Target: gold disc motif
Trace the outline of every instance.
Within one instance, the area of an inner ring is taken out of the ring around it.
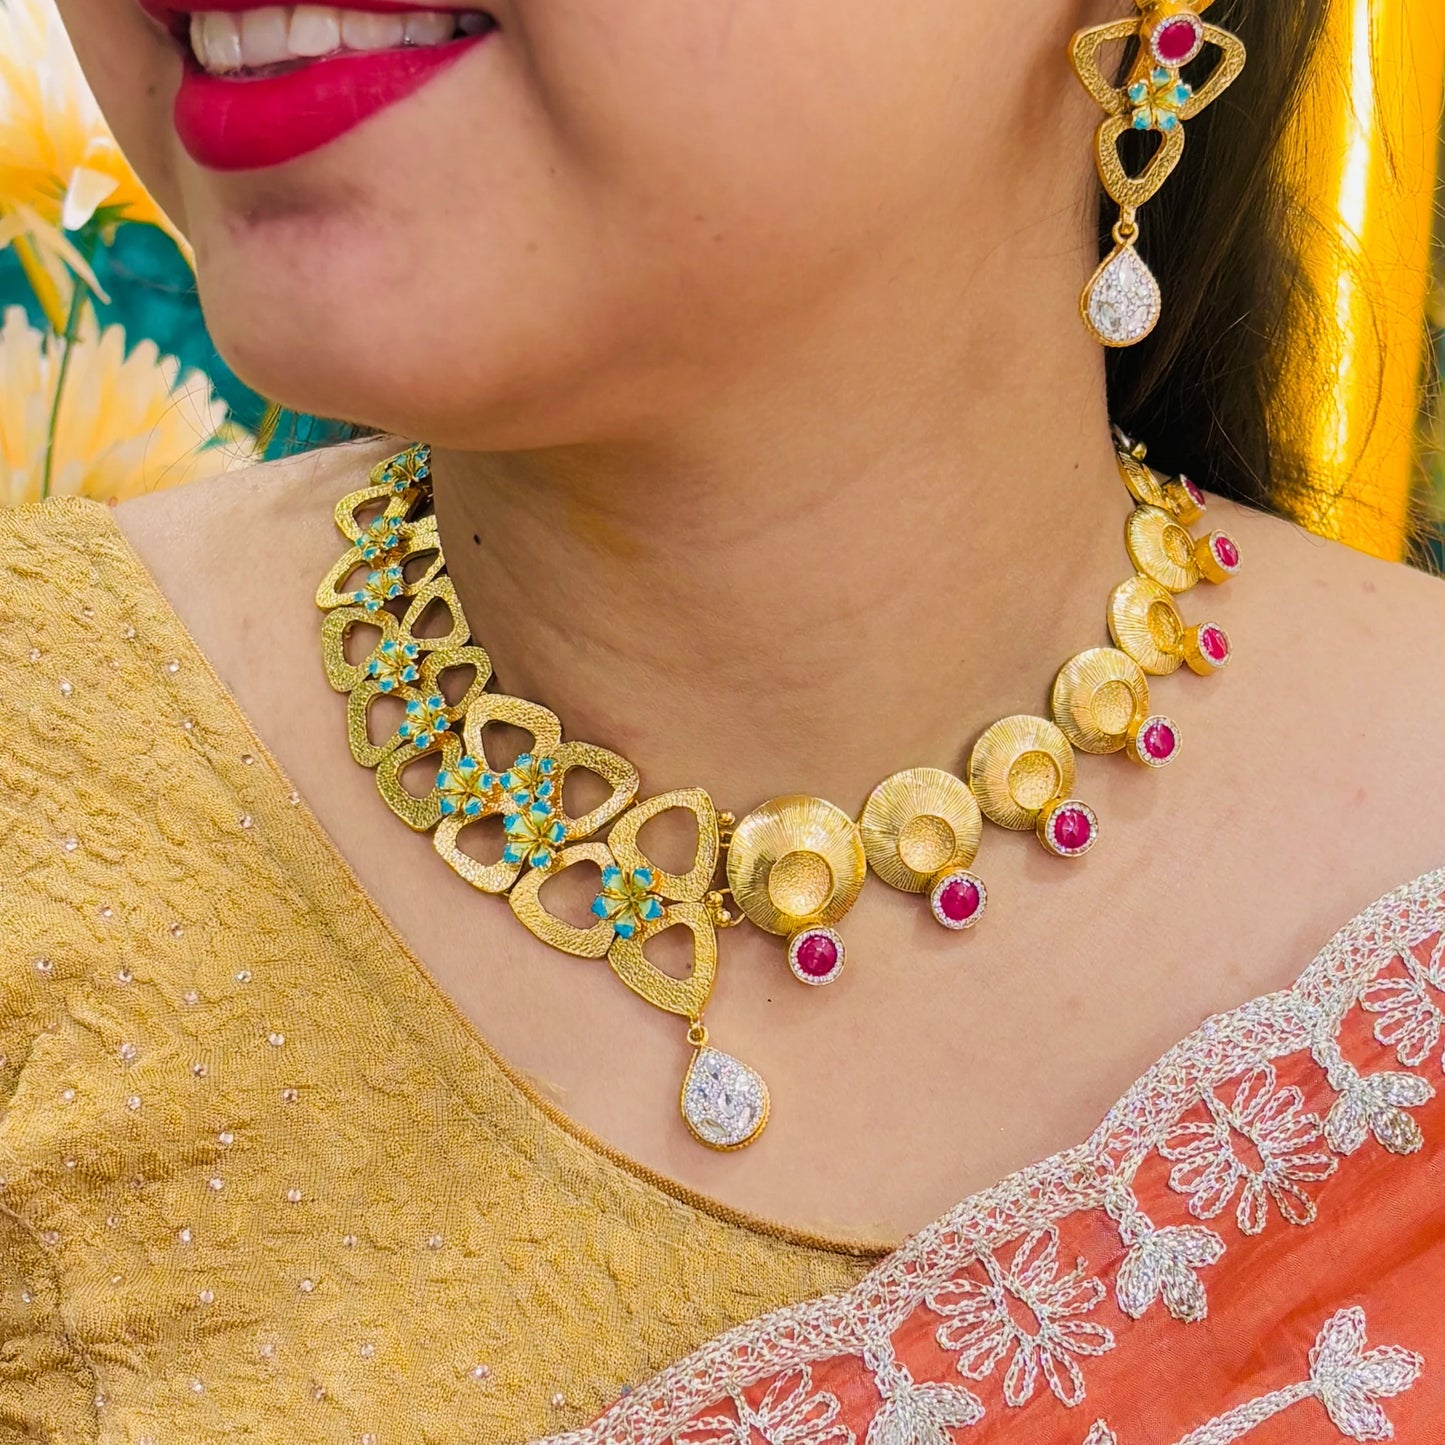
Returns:
[[[1141,667],[1128,654],[1113,648],[1097,648],[1082,653],[1069,660],[1060,671],[1052,688],[1051,707],[1054,720],[1072,745],[1090,754],[1109,754],[1125,748],[1133,722],[1149,712],[1149,691],[1147,679]]]
[[[1117,646],[1128,655],[1149,675],[1169,676],[1183,664],[1186,628],[1169,591],[1158,583],[1141,575],[1136,575],[1118,586],[1111,596],[1108,609],[1110,632]]]
[[[918,768],[897,773],[877,786],[870,796],[859,821],[867,861],[877,875],[890,886],[913,894],[927,891],[940,871],[967,868],[977,855],[982,833],[982,814],[977,800],[962,780],[940,769]]]
[[[1200,567],[1195,555],[1195,541],[1186,528],[1164,507],[1141,505],[1132,512],[1126,524],[1126,548],[1131,561],[1138,572],[1176,594],[1190,590],[1200,579]]]
[[[1057,799],[1072,792],[1075,779],[1075,761],[1072,747],[1062,730],[1052,722],[1030,715],[1018,715],[998,721],[976,742],[968,763],[968,783],[984,815],[998,825],[1016,831],[1034,830],[1040,812]]]
[[[1168,505],[1163,483],[1157,474],[1146,463],[1141,455],[1136,455],[1132,449],[1122,449],[1116,450],[1116,458],[1120,473],[1129,492],[1139,504],[1163,508]]]
[[[789,795],[768,801],[739,821],[728,848],[727,873],[730,888],[744,914],[760,929],[785,937],[810,926],[829,926],[841,920],[855,903],[864,883],[867,865],[861,831],[848,815],[826,800],[805,795]]]

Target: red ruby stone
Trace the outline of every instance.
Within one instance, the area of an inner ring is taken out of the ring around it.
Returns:
[[[805,936],[798,945],[794,956],[798,970],[808,978],[819,979],[828,976],[838,964],[838,948],[832,938],[821,932],[814,932]]]
[[[1212,542],[1213,552],[1220,566],[1231,572],[1239,567],[1241,558],[1238,546],[1228,534],[1221,532],[1215,535]]]
[[[970,879],[956,878],[947,882],[938,895],[938,906],[941,913],[952,923],[961,924],[973,917],[981,905],[981,894],[977,884]]]
[[[1197,51],[1199,43],[1198,23],[1193,17],[1179,16],[1166,22],[1153,35],[1153,46],[1157,59],[1168,65],[1177,65],[1186,62]]]
[[[1075,852],[1087,847],[1092,837],[1092,826],[1088,815],[1079,808],[1069,807],[1061,810],[1055,816],[1052,823],[1052,835],[1057,846],[1068,852]]]
[[[1178,746],[1177,734],[1169,724],[1157,720],[1146,728],[1141,740],[1144,751],[1149,758],[1157,762],[1163,762],[1172,757]]]
[[[1230,653],[1230,644],[1226,633],[1218,625],[1210,624],[1201,629],[1199,636],[1200,646],[1205,656],[1216,665],[1222,665],[1228,660]]]
[[[1179,481],[1195,506],[1201,509],[1206,507],[1207,500],[1203,491],[1195,482],[1188,477],[1181,475]]]

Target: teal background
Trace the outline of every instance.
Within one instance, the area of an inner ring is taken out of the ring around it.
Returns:
[[[177,357],[186,369],[197,368],[206,374],[238,423],[254,434],[267,403],[233,374],[212,344],[201,316],[192,274],[184,257],[166,234],[147,224],[123,224],[117,228],[112,245],[98,247],[94,269],[111,302],[96,307],[101,326],[122,325],[130,347],[143,338],[151,338],[163,353]],[[272,458],[324,444],[346,434],[346,426],[284,411],[266,455]],[[0,309],[18,304],[25,308],[33,324],[43,329],[46,324],[10,247],[0,250]]]

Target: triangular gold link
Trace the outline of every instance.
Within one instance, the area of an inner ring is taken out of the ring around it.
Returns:
[[[1185,139],[1183,128],[1178,126],[1171,132],[1160,132],[1161,140],[1158,148],[1143,171],[1136,176],[1128,172],[1119,153],[1119,141],[1124,135],[1133,133],[1133,127],[1126,116],[1109,116],[1101,124],[1096,134],[1096,158],[1101,181],[1107,193],[1119,205],[1139,209],[1153,197],[1172,173],[1183,154]]]
[[[1147,49],[1143,47],[1124,86],[1114,86],[1100,68],[1100,57],[1104,46],[1115,41],[1126,40],[1139,33],[1139,19],[1126,19],[1080,30],[1070,42],[1070,59],[1080,81],[1101,107],[1111,116],[1123,116],[1133,109],[1126,92],[1134,80],[1147,75],[1155,68]],[[1180,109],[1180,120],[1188,121],[1212,104],[1240,75],[1247,60],[1246,47],[1236,35],[1218,26],[1205,24],[1203,28],[1204,41],[1220,49],[1221,57],[1209,77]],[[1200,4],[1195,9],[1202,10],[1207,6]]]
[[[1099,64],[1100,53],[1105,45],[1114,41],[1127,40],[1139,32],[1139,19],[1125,19],[1081,30],[1073,36],[1070,46],[1071,62],[1083,85],[1109,115],[1121,115],[1128,106],[1126,89],[1114,86],[1104,75]]]
[[[1205,43],[1214,43],[1222,52],[1222,57],[1205,83],[1195,90],[1180,112],[1182,121],[1188,121],[1212,104],[1239,76],[1243,70],[1247,59],[1246,49],[1242,41],[1230,32],[1216,26],[1204,25]]]

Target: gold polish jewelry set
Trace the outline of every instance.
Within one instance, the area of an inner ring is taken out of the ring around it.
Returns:
[[[1204,580],[1220,584],[1240,569],[1239,545],[1226,531],[1190,532],[1204,514],[1204,492],[1185,476],[1166,479],[1147,464],[1145,447],[1115,431],[1118,469],[1135,502],[1124,533],[1132,574],[1110,595],[1106,618],[1114,646],[1090,648],[1067,661],[1054,679],[1048,715],[1001,718],[977,739],[962,777],[933,767],[899,771],[872,790],[857,819],[825,799],[797,794],[774,798],[737,820],[696,787],[639,799],[641,776],[630,760],[594,743],[563,739],[560,719],[536,702],[490,690],[491,660],[474,639],[446,567],[433,508],[429,447],[415,445],[375,467],[368,486],[341,498],[334,515],[348,547],[318,586],[324,668],[332,688],[347,695],[347,741],[357,763],[374,770],[381,798],[413,830],[432,833],[436,853],[479,891],[505,895],[516,917],[539,939],[572,956],[606,962],[648,1004],[684,1019],[693,1053],[681,1086],[681,1115],[697,1140],[720,1151],[742,1148],[761,1135],[770,1113],[770,1093],[758,1072],[711,1044],[703,1016],[717,975],[717,932],[747,921],[786,940],[788,965],[798,981],[816,988],[839,977],[847,951],[837,927],[857,900],[870,869],[891,888],[927,896],[933,917],[951,931],[971,929],[987,910],[987,886],[973,868],[986,819],[1006,829],[1035,832],[1045,850],[1063,859],[1083,856],[1099,839],[1099,818],[1075,793],[1076,753],[1123,753],[1142,766],[1159,769],[1178,757],[1181,733],[1173,719],[1151,708],[1149,681],[1187,667],[1206,676],[1228,665],[1232,644],[1217,623],[1185,624],[1174,598]],[[1240,41],[1197,17],[1209,1],[1140,3],[1141,17],[1080,32],[1070,49],[1075,68],[1108,113],[1097,137],[1100,176],[1121,209],[1115,250],[1091,279],[1080,304],[1085,323],[1104,345],[1127,345],[1147,335],[1159,318],[1159,289],[1135,249],[1137,208],[1156,191],[1183,149],[1182,124],[1228,86],[1244,63]],[[692,814],[699,837],[691,868],[677,875],[654,864],[638,845],[643,825],[671,809]],[[580,927],[548,911],[540,895],[546,880],[580,863],[601,870],[590,926]],[[645,957],[646,941],[678,925],[692,935],[692,969],[684,979],[663,971]],[[1118,161],[1117,139],[1127,128],[1159,130],[1162,140],[1142,177],[1130,179]],[[1139,54],[1123,87],[1108,87],[1097,67],[1104,42],[1138,36]],[[564,781],[574,769],[595,775],[610,792],[600,804],[575,817],[564,806]],[[507,724],[530,735],[530,749],[506,764],[488,759],[485,729]],[[489,818],[501,818],[503,849],[487,863],[460,845],[463,832]],[[1178,74],[1210,42],[1225,56],[1197,93]],[[382,697],[400,701],[405,718],[388,737],[374,740],[371,713]],[[402,779],[416,764],[435,758],[427,790],[413,792]],[[371,629],[376,643],[356,661],[349,640],[359,627]]]

